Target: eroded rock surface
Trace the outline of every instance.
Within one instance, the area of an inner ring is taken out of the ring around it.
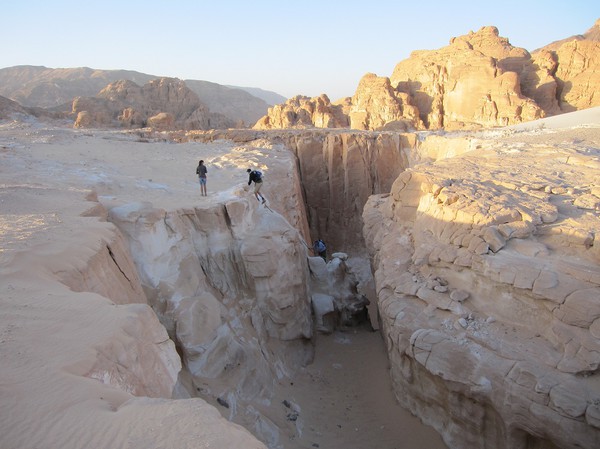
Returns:
[[[600,314],[600,254],[596,239],[600,221],[600,200],[598,186],[600,135],[597,126],[590,129],[506,135],[501,142],[472,137],[477,148],[454,157],[417,165],[398,176],[389,195],[371,196],[363,214],[366,240],[372,255],[380,316],[392,364],[392,374],[400,401],[440,431],[449,447],[527,447],[532,442],[564,448],[595,447],[600,443],[598,370],[600,366],[600,347],[597,330]],[[439,140],[440,149],[445,146],[444,138]]]

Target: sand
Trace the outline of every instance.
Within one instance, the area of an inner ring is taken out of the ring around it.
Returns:
[[[386,352],[380,332],[370,330],[370,325],[336,332],[330,335],[318,334],[316,341],[316,353],[314,362],[301,372],[285,390],[291,401],[301,406],[298,418],[301,435],[291,433],[290,441],[286,448],[305,448],[316,447],[332,449],[360,448],[365,449],[415,449],[419,448],[438,449],[446,448],[439,434],[431,428],[422,424],[420,420],[398,405],[392,390]]]

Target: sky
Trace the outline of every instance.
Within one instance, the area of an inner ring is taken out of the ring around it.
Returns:
[[[409,57],[413,50],[434,50],[448,45],[451,38],[492,25],[515,46],[532,51],[554,41],[585,32],[600,18],[600,0],[499,1],[337,0],[162,0],[20,0],[2,3],[0,18],[0,68],[22,65],[45,66],[51,68],[90,67],[96,69],[118,69],[133,70],[153,75],[208,81],[224,85],[261,88],[288,97],[327,94],[332,101],[353,95],[362,76],[368,73],[389,77],[397,63]]]

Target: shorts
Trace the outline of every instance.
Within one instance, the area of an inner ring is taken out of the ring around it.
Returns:
[[[263,183],[262,184],[262,180],[261,182],[255,182],[254,189],[254,193],[259,193],[259,192],[261,188]]]
[[[199,177],[199,184],[202,185],[206,185],[207,179],[204,177]]]

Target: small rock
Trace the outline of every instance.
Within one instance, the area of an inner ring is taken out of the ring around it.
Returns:
[[[218,399],[217,397],[217,402],[222,406],[226,408],[229,408],[229,405],[227,401],[226,400],[219,397]]]
[[[464,318],[460,318],[458,321],[461,327],[466,328],[468,327],[468,321]]]
[[[453,290],[450,294],[450,298],[454,301],[458,302],[462,302],[469,298],[470,294],[467,292],[463,290]]]

